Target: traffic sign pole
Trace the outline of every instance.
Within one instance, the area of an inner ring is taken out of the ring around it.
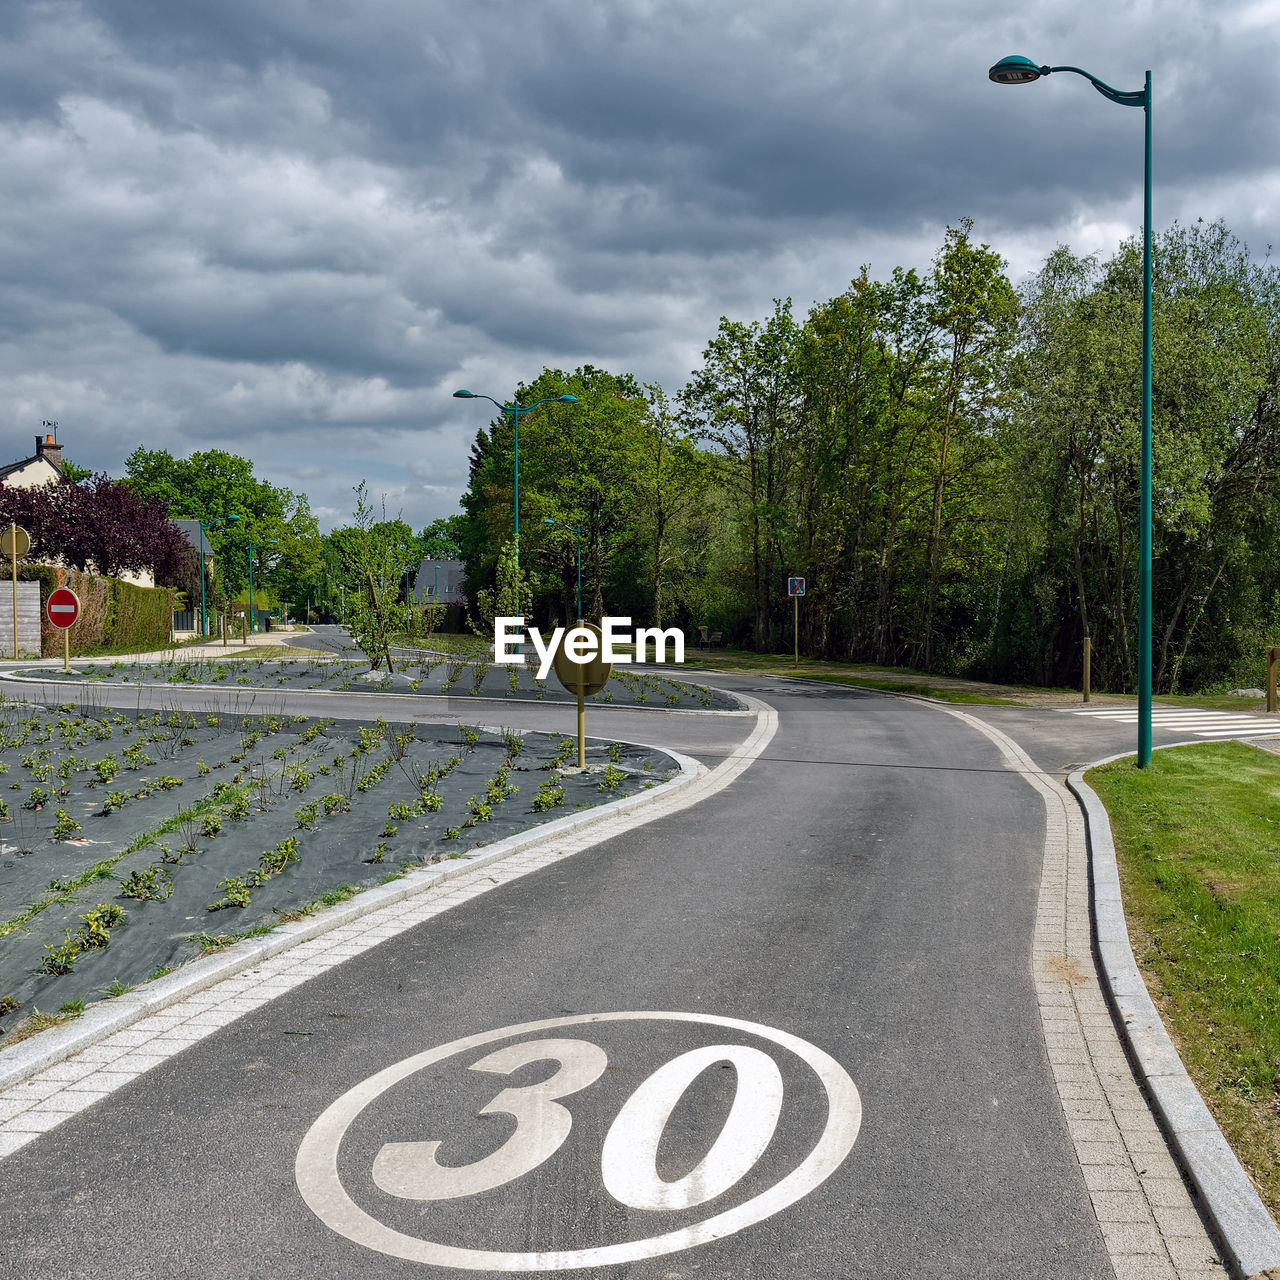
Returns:
[[[16,662],[19,658],[18,639],[18,608],[17,585],[17,528],[16,523],[11,522],[10,535],[10,546],[12,561],[12,591],[13,613],[13,657]]]
[[[77,595],[67,587],[59,587],[51,593],[46,604],[46,614],[51,624],[63,630],[64,638],[64,671],[69,671],[69,630],[78,618],[80,605]]]
[[[805,594],[806,580],[801,577],[789,577],[788,582],[788,593],[794,600],[794,664],[798,669],[799,661],[799,650],[798,643],[799,633],[798,604],[799,598]]]

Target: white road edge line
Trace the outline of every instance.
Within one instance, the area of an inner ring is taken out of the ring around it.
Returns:
[[[713,770],[670,748],[653,747],[677,760],[682,773],[652,790],[554,821],[494,844],[461,864],[438,864],[368,890],[349,902],[189,964],[125,996],[99,1002],[75,1022],[40,1034],[0,1052],[0,1159],[214,1029],[212,1018],[222,1026],[354,954],[490,889],[635,828],[693,806],[729,785],[761,755],[777,731],[777,713],[770,705],[739,694],[757,720],[750,735]],[[158,1028],[152,1035],[168,1042],[159,1057],[146,1043],[122,1046],[116,1059],[68,1061],[156,1015],[165,1024],[196,1020],[180,1044],[174,1027]],[[325,937],[340,929],[348,934],[358,929],[364,940],[342,939],[340,954],[323,955]],[[217,986],[231,980],[226,1012],[218,1013]],[[267,968],[259,981],[238,977],[257,966]],[[421,900],[444,883],[447,893],[423,905]],[[253,994],[255,984],[268,989],[261,999]],[[278,971],[292,965],[292,977]],[[498,871],[501,881],[486,873]]]

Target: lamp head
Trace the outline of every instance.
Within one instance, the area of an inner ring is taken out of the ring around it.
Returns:
[[[577,403],[577,397],[570,394],[565,394],[558,397],[557,398],[559,402],[566,403]]]
[[[239,518],[238,514],[232,514],[225,517],[226,523],[233,523],[238,522]]]
[[[554,519],[550,518],[543,518],[542,523],[545,525],[553,525],[557,523]]]
[[[465,389],[458,389],[453,394],[453,398],[474,398],[474,393]]]
[[[1019,55],[1012,55],[1002,59],[991,67],[988,74],[991,81],[1000,84],[1020,84],[1033,82],[1048,73],[1048,68],[1039,66],[1026,57]]]

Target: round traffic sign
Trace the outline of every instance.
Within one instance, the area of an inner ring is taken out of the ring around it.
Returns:
[[[29,534],[23,527],[12,525],[0,528],[0,552],[6,557],[12,559],[24,557],[30,549],[31,542]]]
[[[46,605],[46,612],[50,622],[56,627],[64,629],[71,627],[78,618],[80,603],[75,593],[68,588],[60,587],[51,592]]]
[[[565,635],[558,648],[553,660],[555,674],[566,691],[575,695],[581,692],[583,696],[590,696],[604,688],[612,674],[612,663],[605,662],[601,656],[603,643],[600,629],[591,624],[580,622]],[[595,656],[584,661],[576,661],[567,654],[566,640],[576,631],[584,631],[594,634],[596,645]]]

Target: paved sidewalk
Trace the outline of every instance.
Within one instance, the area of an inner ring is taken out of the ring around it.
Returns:
[[[969,721],[999,746],[1007,761],[1041,794],[1046,810],[1045,854],[1038,905],[1033,960],[1035,981],[1047,1051],[1065,1117],[1098,1221],[1118,1280],[1223,1280],[1228,1274],[1217,1247],[1178,1168],[1146,1094],[1134,1075],[1103,990],[1093,956],[1088,851],[1084,818],[1075,797],[1002,732],[968,714],[944,706],[947,713]]]

